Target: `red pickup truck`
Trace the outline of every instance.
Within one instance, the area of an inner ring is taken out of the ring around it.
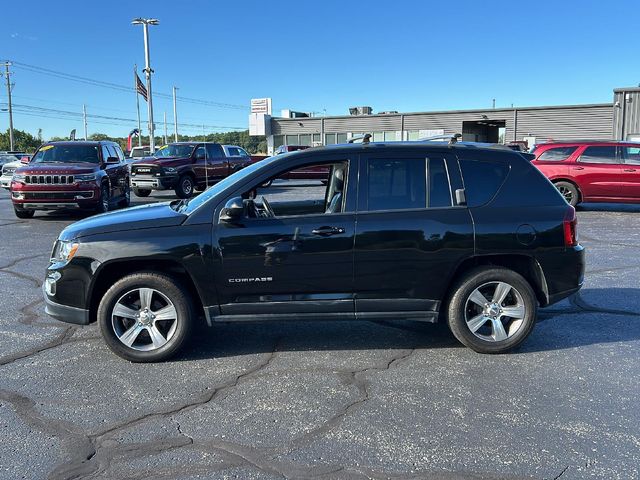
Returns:
[[[130,179],[132,189],[136,195],[143,197],[149,196],[152,190],[174,190],[178,198],[190,198],[196,190],[202,190],[226,177],[251,163],[251,157],[243,155],[227,156],[224,147],[218,143],[208,142],[175,142],[167,145],[158,150],[154,156],[141,159],[132,163]]]

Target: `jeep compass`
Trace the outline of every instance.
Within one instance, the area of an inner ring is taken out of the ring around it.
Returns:
[[[479,353],[506,353],[523,342],[535,326],[538,306],[547,306],[577,292],[584,281],[584,250],[577,240],[575,212],[553,185],[519,152],[503,149],[407,142],[340,145],[277,155],[238,171],[192,199],[142,206],[82,220],[64,228],[54,245],[43,288],[47,312],[57,319],[78,324],[97,322],[107,345],[119,356],[132,361],[146,362],[166,359],[184,347],[197,322],[208,323],[272,320],[367,320],[376,318],[446,323],[458,340]],[[298,168],[323,167],[327,177],[307,186],[301,195],[292,195],[286,182],[269,182]]]

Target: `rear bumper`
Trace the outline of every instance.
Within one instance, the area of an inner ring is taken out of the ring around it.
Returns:
[[[88,325],[90,322],[89,310],[69,306],[56,303],[49,299],[44,283],[42,288],[45,304],[45,312],[54,319],[68,323],[83,325]]]
[[[553,258],[547,258],[542,265],[543,270],[548,291],[548,301],[547,306],[553,304],[579,291],[584,282],[585,264],[585,250],[583,246],[578,245],[574,247],[566,248],[562,255],[558,255]]]

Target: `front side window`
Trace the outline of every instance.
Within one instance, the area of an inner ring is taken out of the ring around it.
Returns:
[[[382,210],[393,210],[425,208],[427,204],[426,187],[426,159],[369,159],[367,167],[367,210],[371,211]]]
[[[619,163],[617,155],[617,147],[613,146],[591,146],[586,148],[579,158],[579,162],[586,163],[613,164]]]
[[[225,156],[222,146],[218,144],[206,144],[206,154],[208,158],[212,158],[223,157]],[[200,153],[201,151],[204,152],[204,147],[198,147],[198,154],[204,155],[204,153]]]
[[[624,163],[634,165],[640,165],[640,146],[635,147],[620,147],[621,152]]]
[[[571,156],[575,152],[577,148],[576,146],[571,146],[567,147],[556,147],[550,148],[544,151],[538,158],[539,161],[561,161],[565,160]]]
[[[329,163],[319,164],[312,164],[279,173],[271,182],[262,183],[247,190],[242,196],[245,200],[247,215],[251,218],[264,218],[332,214],[341,213],[345,211],[348,168],[348,160]]]

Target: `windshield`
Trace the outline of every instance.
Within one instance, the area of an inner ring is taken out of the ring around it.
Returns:
[[[235,183],[239,183],[245,178],[249,176],[259,169],[266,167],[275,160],[279,160],[283,157],[279,157],[271,157],[256,163],[250,165],[238,171],[222,180],[211,187],[201,194],[189,200],[185,200],[180,203],[178,209],[182,212],[189,214],[209,200]]]
[[[158,149],[155,153],[155,157],[189,157],[196,145],[194,144],[169,144]]]
[[[91,145],[78,145],[67,144],[63,145],[46,145],[40,148],[32,160],[33,163],[85,163],[98,164],[100,163],[98,151],[99,147]]]

